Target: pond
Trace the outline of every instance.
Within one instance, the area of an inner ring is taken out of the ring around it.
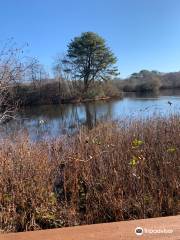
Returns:
[[[120,119],[133,119],[153,117],[155,115],[167,116],[171,114],[180,114],[180,90],[170,90],[166,91],[164,90],[157,94],[148,93],[144,94],[126,93],[123,99],[115,99],[107,101],[100,101],[78,104],[53,105],[45,106],[27,107],[19,112],[16,121],[11,121],[4,126],[5,134],[11,134],[17,131],[27,131],[32,140],[39,140],[43,138],[52,138],[67,133],[74,132],[80,126],[85,125],[91,128],[99,121],[111,119],[115,120]]]

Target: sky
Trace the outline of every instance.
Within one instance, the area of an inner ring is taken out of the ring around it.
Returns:
[[[112,50],[118,59],[117,65],[119,68],[121,78],[126,77],[133,73],[143,69],[156,70],[163,72],[180,71],[180,0],[0,0],[0,49],[2,43],[13,37],[19,46],[29,42],[28,54],[39,58],[40,62],[45,65],[48,70],[50,70],[57,54],[65,53],[67,49],[67,45],[75,36],[79,36],[82,32],[91,31],[96,32],[106,40],[107,44]]]

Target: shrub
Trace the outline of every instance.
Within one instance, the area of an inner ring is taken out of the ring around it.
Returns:
[[[158,118],[145,121],[129,121],[101,123],[92,130],[81,128],[78,134],[69,137],[65,136],[49,142],[44,141],[36,143],[30,142],[27,136],[22,136],[11,139],[1,140],[0,151],[0,224],[2,231],[21,231],[66,226],[107,222],[141,218],[165,216],[179,214],[180,210],[179,198],[178,198],[180,178],[179,170],[180,160],[180,143],[179,139],[180,127],[180,119],[177,115],[168,119]]]

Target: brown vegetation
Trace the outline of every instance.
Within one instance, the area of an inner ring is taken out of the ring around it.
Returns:
[[[131,92],[148,92],[148,91],[152,92],[156,92],[162,89],[176,89],[180,88],[180,72],[165,73],[161,73],[156,71],[154,71],[143,70],[138,73],[134,73],[128,78],[123,80],[119,80],[119,79],[113,81],[114,85],[120,90],[118,91]]]
[[[25,78],[25,74],[27,70],[33,66],[32,62],[27,63],[24,55],[23,48],[19,48],[11,39],[0,49],[0,124],[10,119],[15,117],[15,113],[20,99],[18,97],[17,91],[18,87],[22,82]]]
[[[77,80],[72,81],[65,76],[60,74],[56,75],[55,79],[48,79],[44,78],[38,80],[39,84],[34,85],[34,80],[27,84],[21,84],[16,87],[16,98],[19,99],[22,105],[31,105],[54,104],[85,101],[89,99],[93,100],[106,98],[123,97],[123,92],[139,92],[137,93],[152,92],[158,94],[158,90],[169,89],[176,89],[180,88],[180,72],[164,74],[153,71],[144,70],[139,73],[134,73],[131,77],[124,80],[117,79],[99,82],[97,81],[91,84],[89,88],[85,93],[83,90],[83,81]]]
[[[121,98],[122,94],[111,81],[103,82],[97,82],[93,83],[89,89],[85,93],[82,89],[82,85],[83,86],[81,81],[65,81],[61,79],[51,80],[46,80],[44,79],[41,84],[41,86],[34,87],[32,84],[23,84],[16,86],[15,90],[16,94],[16,98],[19,99],[19,103],[23,106],[42,105],[58,104],[63,103],[83,102],[87,100],[96,100],[100,99],[117,97]]]
[[[179,190],[180,176],[179,172],[180,160],[180,121],[179,116],[173,116],[168,119],[164,119],[159,117],[145,121],[129,121],[101,123],[92,130],[80,129],[78,135],[61,137],[50,142],[33,143],[28,140],[28,136],[12,137],[8,139],[1,140],[0,156],[0,228],[5,231],[20,231],[76,225],[116,221],[128,219],[132,219],[175,215],[180,212],[179,197]]]

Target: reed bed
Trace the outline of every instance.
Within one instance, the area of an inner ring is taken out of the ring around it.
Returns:
[[[175,215],[180,213],[179,189],[180,185],[180,116],[172,116],[167,119],[160,117],[146,120],[111,122],[103,122],[91,130],[82,127],[77,135],[71,136],[64,136],[52,141],[31,142],[26,134],[1,140],[0,151],[0,230],[8,232],[24,231],[75,225],[99,223],[134,219]]]

